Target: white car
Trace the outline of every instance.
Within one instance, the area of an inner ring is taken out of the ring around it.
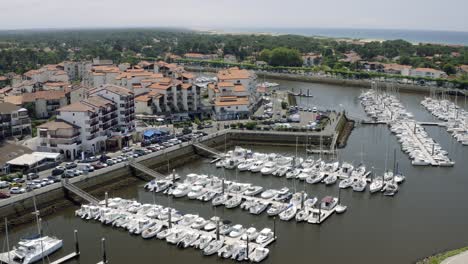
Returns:
[[[6,188],[10,186],[10,183],[6,181],[0,181],[0,188]]]
[[[26,192],[25,188],[16,187],[12,187],[10,190],[10,193],[13,194],[17,194],[24,193]]]
[[[318,111],[317,107],[313,107],[312,112],[316,113]]]

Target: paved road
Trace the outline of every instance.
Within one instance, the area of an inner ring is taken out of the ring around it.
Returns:
[[[448,258],[441,262],[441,264],[467,264],[468,262],[468,251],[466,251],[452,257]]]

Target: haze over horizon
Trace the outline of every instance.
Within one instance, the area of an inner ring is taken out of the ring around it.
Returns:
[[[85,0],[72,2],[56,0],[20,0],[1,3],[0,30],[25,29],[72,28],[164,27],[174,27],[211,29],[234,28],[354,28],[460,31],[468,32],[468,23],[465,12],[468,8],[468,1],[458,0],[448,0],[441,3],[435,0],[395,0],[390,2],[362,0],[355,4],[345,0],[318,1],[314,0],[292,0],[287,2],[276,0],[262,0],[252,1],[240,0],[234,3],[226,0],[205,0],[201,1],[175,0],[168,2],[145,0],[138,0],[131,2],[119,0]]]

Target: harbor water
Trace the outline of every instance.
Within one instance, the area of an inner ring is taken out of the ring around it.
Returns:
[[[393,154],[396,148],[396,160],[406,179],[394,197],[386,197],[379,193],[371,194],[367,191],[360,194],[349,189],[341,191],[342,203],[348,206],[347,213],[333,215],[320,226],[303,223],[276,221],[277,241],[269,246],[270,256],[262,263],[350,263],[375,264],[414,263],[416,260],[440,251],[466,246],[468,242],[467,211],[468,197],[468,147],[460,145],[443,127],[426,126],[429,135],[436,140],[456,163],[454,167],[415,167],[401,150],[396,138],[385,125],[358,125],[353,131],[345,148],[339,150],[337,159],[358,164],[362,162],[381,176],[385,168],[392,169],[394,163]],[[88,222],[74,216],[74,211],[79,207],[72,207],[43,219],[44,233],[64,238],[64,247],[50,258],[52,260],[74,251],[73,229],[79,230],[81,257],[69,263],[96,263],[101,260],[100,239],[104,236],[107,240],[107,255],[110,263],[116,264],[133,263],[155,263],[163,261],[174,263],[218,263],[224,260],[214,256],[204,257],[199,250],[178,248],[158,239],[144,240],[139,236],[92,221]],[[143,190],[144,181],[108,194],[112,197],[121,197],[173,207],[185,213],[196,213],[206,218],[216,215],[248,227],[253,226],[259,229],[266,227],[273,228],[273,219],[265,213],[256,216],[239,209],[212,208],[211,204],[184,198],[169,198],[161,194],[153,195]],[[280,188],[285,186],[298,191],[304,190],[311,196],[323,197],[327,195],[338,196],[338,185],[329,188],[323,184],[312,185],[279,177],[218,169],[206,159],[200,159],[177,169],[179,174],[196,173],[214,175],[241,182],[248,182],[268,188]],[[308,108],[344,110],[351,116],[366,117],[358,99],[361,89],[355,88],[306,83],[270,80],[281,83],[281,89],[309,90],[315,97],[298,99],[298,104]],[[419,104],[425,94],[399,93],[400,99],[417,121],[437,121]],[[245,146],[259,152],[295,155],[296,147]],[[10,229],[10,245],[16,243],[19,238],[35,231],[36,226],[32,224]],[[306,157],[306,152],[303,147],[297,150],[299,156]],[[464,107],[464,98],[458,98],[459,105]]]

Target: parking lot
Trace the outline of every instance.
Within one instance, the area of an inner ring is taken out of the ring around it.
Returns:
[[[132,158],[136,158],[142,156],[168,148],[206,135],[204,132],[193,132],[195,133],[181,134],[169,138],[163,142],[153,143],[149,142],[132,144],[130,147],[126,147],[119,151],[103,153],[99,155],[87,157],[83,160],[79,160],[64,162],[54,168],[35,173],[31,173],[15,178],[10,181],[0,181],[0,199],[5,199],[17,194],[28,192],[58,182],[65,178],[72,178],[98,170],[105,168],[109,166],[127,161]]]

